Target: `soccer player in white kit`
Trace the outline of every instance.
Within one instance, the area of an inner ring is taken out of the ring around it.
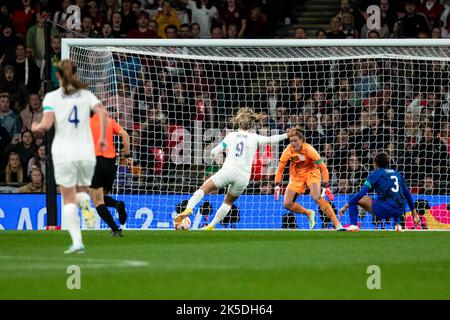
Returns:
[[[214,157],[220,152],[226,149],[227,153],[225,161],[221,169],[215,174],[203,183],[203,184],[193,195],[190,199],[185,210],[174,218],[174,224],[175,226],[193,212],[193,208],[198,204],[205,195],[224,187],[228,186],[228,190],[223,203],[217,211],[215,216],[211,223],[206,226],[205,230],[213,230],[217,224],[225,217],[230,210],[232,205],[244,191],[249,183],[253,159],[259,144],[266,144],[275,143],[295,135],[296,129],[288,129],[287,133],[268,137],[259,135],[253,131],[254,123],[261,118],[261,114],[255,114],[251,108],[241,108],[233,120],[239,126],[239,130],[228,134],[221,143],[214,148],[211,152],[211,156]]]
[[[60,88],[46,94],[43,103],[44,114],[41,123],[32,123],[32,132],[43,132],[49,130],[55,123],[55,135],[52,145],[52,151],[55,179],[60,188],[64,203],[62,212],[72,240],[72,245],[64,252],[67,254],[84,252],[77,206],[82,209],[85,220],[89,227],[94,227],[96,219],[95,213],[90,205],[90,199],[87,193],[87,189],[90,185],[93,177],[96,160],[93,141],[90,126],[90,112],[100,113],[101,123],[99,143],[105,149],[105,136],[107,120],[107,112],[101,103],[90,91],[86,90],[86,86],[77,79],[75,63],[68,59],[61,61],[57,68],[56,76],[60,84]]]

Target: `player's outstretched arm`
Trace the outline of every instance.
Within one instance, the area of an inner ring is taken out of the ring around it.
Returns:
[[[266,136],[262,136],[258,135],[258,143],[261,144],[270,144],[278,142],[293,136],[296,134],[296,129],[294,128],[290,129],[288,129],[287,128],[286,133],[278,135]]]
[[[361,190],[357,193],[355,194],[349,199],[348,203],[343,206],[340,210],[339,216],[342,216],[345,212],[351,205],[355,204],[370,191],[370,187],[366,184],[367,182],[363,185],[363,186]]]
[[[31,128],[32,132],[45,132],[49,130],[52,126],[54,122],[55,118],[54,116],[54,112],[44,112],[42,119],[39,123],[33,122]]]

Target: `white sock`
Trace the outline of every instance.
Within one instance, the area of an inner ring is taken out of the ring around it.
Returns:
[[[81,246],[82,244],[82,237],[80,227],[80,221],[78,213],[78,209],[76,205],[72,203],[71,203],[64,205],[63,210],[64,218],[74,246]]]
[[[192,196],[188,202],[186,209],[192,209],[201,201],[205,194],[203,190],[202,189],[198,189]]]
[[[210,224],[209,225],[213,227],[215,227],[218,223],[222,221],[225,216],[227,215],[231,208],[231,206],[227,204],[223,203],[222,204],[219,209],[218,209],[214,218]]]
[[[85,201],[88,201],[90,204],[90,199],[89,195],[85,192],[78,192],[76,195],[76,199],[78,206],[79,206],[81,207],[82,203],[83,205]]]

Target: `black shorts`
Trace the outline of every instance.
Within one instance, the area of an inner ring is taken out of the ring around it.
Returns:
[[[98,155],[94,174],[91,185],[92,188],[104,188],[104,190],[111,191],[116,176],[117,168],[116,162],[115,158],[111,159],[112,158],[106,158]]]

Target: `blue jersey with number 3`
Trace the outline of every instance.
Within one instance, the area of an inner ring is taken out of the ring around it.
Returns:
[[[396,170],[384,168],[380,168],[372,172],[366,180],[365,185],[378,194],[377,201],[378,203],[382,203],[385,209],[391,210],[395,212],[404,212],[407,202],[404,191],[408,189],[402,175],[398,172]]]

